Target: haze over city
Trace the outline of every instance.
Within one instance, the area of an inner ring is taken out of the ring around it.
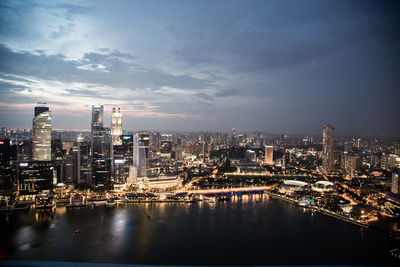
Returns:
[[[54,128],[88,129],[90,124],[90,110],[92,104],[105,104],[105,123],[110,117],[112,105],[123,107],[125,129],[192,130],[229,131],[233,127],[245,131],[259,130],[274,133],[287,132],[293,134],[320,134],[321,124],[336,123],[338,134],[394,136],[399,134],[399,81],[397,76],[399,67],[399,4],[393,1],[149,1],[2,1],[0,8],[0,121],[5,127],[30,128],[32,121],[31,111],[37,101],[46,101],[51,106]]]

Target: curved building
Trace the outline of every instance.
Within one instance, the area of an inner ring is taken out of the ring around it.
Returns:
[[[318,192],[323,193],[328,192],[332,192],[336,190],[336,189],[335,185],[331,182],[327,181],[319,181],[312,185],[312,190]]]
[[[284,180],[278,187],[278,189],[279,193],[286,194],[300,193],[303,192],[307,191],[311,188],[310,187],[307,183],[301,181],[293,180]]]

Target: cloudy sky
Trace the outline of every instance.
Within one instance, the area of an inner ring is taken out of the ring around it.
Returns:
[[[54,128],[89,129],[91,105],[105,104],[105,123],[109,125],[110,111],[113,106],[121,106],[123,111],[123,128],[128,129],[195,130],[228,131],[234,126],[240,131],[262,130],[270,133],[319,134],[324,124],[335,123],[338,134],[400,136],[400,92],[400,9],[398,1],[296,1],[67,1],[0,1],[0,124],[7,127],[31,128],[34,104],[38,101],[46,101],[52,111]]]

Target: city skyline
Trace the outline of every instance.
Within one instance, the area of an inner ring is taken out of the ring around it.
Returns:
[[[56,2],[50,3],[5,1],[1,4],[0,73],[0,123],[7,128],[31,128],[31,111],[37,101],[45,101],[51,106],[54,128],[88,129],[90,122],[91,105],[104,105],[104,123],[111,126],[111,107],[121,107],[124,113],[124,129],[203,131],[226,132],[233,127],[243,131],[263,131],[271,133],[319,134],[321,125],[337,124],[337,135],[378,136],[399,136],[400,128],[397,122],[400,111],[397,102],[399,95],[397,73],[399,59],[398,46],[399,7],[397,2],[361,1],[301,1],[255,1],[250,4],[244,1],[198,2],[170,1],[166,3],[154,1],[146,2]]]

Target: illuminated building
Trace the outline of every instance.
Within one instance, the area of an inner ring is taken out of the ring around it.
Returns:
[[[331,192],[335,191],[336,188],[334,184],[333,183],[328,181],[322,180],[323,181],[319,181],[312,185],[312,190],[321,193]]]
[[[17,145],[12,143],[12,141],[8,139],[0,140],[0,190],[4,190],[11,189],[14,185],[16,183],[15,179],[17,176]]]
[[[278,187],[278,191],[281,193],[286,194],[290,194],[308,191],[310,188],[310,186],[306,183],[301,181],[291,180],[285,180],[285,181],[281,183]]]
[[[51,113],[48,109],[47,105],[43,102],[39,102],[35,108],[35,116],[33,119],[32,144],[32,155],[33,153],[32,159],[38,161],[47,161],[51,160]]]
[[[161,156],[163,158],[169,158],[171,157],[172,145],[172,135],[164,134],[163,133],[162,138],[160,145],[161,146],[160,150]]]
[[[165,190],[174,188],[178,187],[182,185],[182,179],[179,178],[175,176],[159,176],[157,177],[145,178],[142,186],[147,189],[152,189]]]
[[[274,147],[272,146],[265,146],[265,164],[269,165],[273,165],[274,163],[273,159]]]
[[[24,161],[19,163],[19,178],[18,189],[21,194],[35,194],[43,190],[48,190],[52,189],[53,185],[53,165],[52,161]]]
[[[117,107],[119,108],[113,108],[112,110],[111,129],[111,133],[113,145],[115,143],[122,134],[122,115],[121,108]]]
[[[96,186],[109,186],[111,182],[111,159],[107,158],[103,158],[101,159],[94,159],[92,163],[92,172],[94,180],[93,183]]]
[[[134,148],[133,135],[120,135],[114,144],[113,153],[113,171],[114,183],[121,184],[126,183],[129,176],[129,170],[133,163],[133,154]]]
[[[335,130],[335,126],[333,125],[327,125],[323,127],[323,150],[322,154],[323,164],[323,170],[326,172],[330,172],[334,170],[334,163],[335,157],[334,153],[335,143],[335,136],[334,134]]]
[[[399,177],[400,171],[398,168],[393,168],[392,173],[391,191],[394,194],[399,194],[400,192],[400,181]]]

